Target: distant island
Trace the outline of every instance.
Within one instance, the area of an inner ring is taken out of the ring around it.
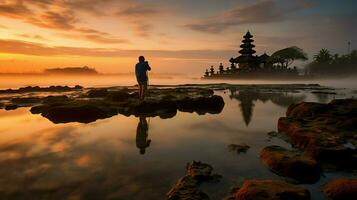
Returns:
[[[44,72],[46,74],[68,74],[83,75],[95,75],[100,74],[94,69],[96,68],[91,68],[87,66],[83,66],[85,67],[73,67],[57,68],[45,69]]]

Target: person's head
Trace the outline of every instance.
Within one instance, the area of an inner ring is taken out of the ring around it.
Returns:
[[[140,61],[138,62],[144,62],[145,61],[145,57],[143,56],[139,56],[138,60]]]

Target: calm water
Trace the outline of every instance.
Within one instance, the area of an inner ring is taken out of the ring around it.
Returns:
[[[290,149],[289,144],[277,138],[269,139],[266,133],[275,130],[278,118],[284,116],[287,105],[297,101],[313,101],[326,102],[332,99],[346,96],[324,95],[314,95],[310,93],[296,93],[272,94],[250,93],[235,91],[221,91],[217,93],[223,96],[226,104],[222,112],[216,115],[199,115],[195,113],[184,113],[180,112],[172,119],[148,118],[140,120],[134,117],[125,117],[120,115],[88,124],[72,123],[55,125],[39,115],[32,115],[27,107],[11,111],[0,110],[0,199],[96,199],[153,200],[165,199],[165,195],[176,181],[185,174],[186,163],[194,160],[198,160],[211,164],[215,172],[224,176],[219,183],[207,183],[202,186],[203,190],[213,199],[221,199],[229,193],[231,186],[236,186],[245,179],[255,178],[282,179],[263,166],[259,158],[259,152],[264,146],[277,144]],[[332,178],[342,176],[353,176],[350,174],[326,173],[316,185],[304,185],[312,191],[313,199],[325,199],[319,191],[319,186]],[[252,147],[246,153],[240,154],[228,151],[228,144],[246,143]],[[147,138],[146,133],[145,119],[147,123]]]
[[[62,85],[74,86],[79,85],[86,87],[99,87],[120,86],[137,85],[134,75],[109,75],[87,76],[68,76],[46,75],[0,75],[0,89],[15,88],[27,86],[39,86]],[[150,84],[162,85],[169,84],[167,85],[188,84],[186,83],[195,84],[217,83],[246,84],[278,84],[311,83],[317,83],[325,86],[329,86],[337,88],[348,88],[357,90],[357,77],[353,77],[341,79],[312,80],[308,81],[304,80],[299,81],[295,80],[290,81],[286,80],[281,81],[263,80],[202,80],[198,74],[198,76],[178,75],[154,75],[150,75]]]

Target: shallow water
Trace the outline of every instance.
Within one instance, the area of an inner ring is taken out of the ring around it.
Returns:
[[[165,199],[165,195],[180,177],[184,176],[186,163],[196,159],[211,164],[214,168],[214,172],[223,176],[219,183],[207,183],[202,185],[203,190],[213,199],[221,199],[229,193],[231,187],[239,185],[244,179],[256,178],[261,179],[283,179],[267,169],[259,159],[259,152],[264,146],[276,144],[287,148],[291,148],[289,144],[278,138],[269,138],[267,132],[276,130],[278,117],[284,116],[287,106],[291,103],[302,101],[311,101],[326,102],[334,98],[343,98],[347,96],[331,95],[317,95],[306,92],[273,94],[251,93],[236,91],[220,91],[215,93],[223,96],[226,103],[222,113],[214,115],[199,115],[195,113],[186,113],[178,112],[176,116],[170,119],[150,118],[142,119],[141,124],[138,118],[119,115],[89,124],[72,123],[64,124],[54,124],[39,115],[33,115],[29,112],[29,108],[23,108],[12,111],[0,110],[0,199],[99,199],[152,200]],[[324,174],[319,183],[312,185],[305,185],[312,193],[312,199],[325,199],[319,190],[322,184],[335,177],[355,175],[329,172]],[[230,152],[227,145],[245,143],[252,147],[245,153]],[[147,123],[147,137],[145,119]]]
[[[82,76],[77,76],[41,75],[0,75],[0,89],[17,88],[27,86],[40,86],[63,85],[73,86],[78,85],[86,87],[99,87],[122,86],[128,86],[137,84],[134,75],[110,75]],[[326,86],[337,88],[347,88],[357,90],[357,77],[313,80],[218,80],[209,80],[201,79],[200,76],[188,75],[158,75],[152,74],[148,83],[158,85],[169,85],[188,84],[186,83],[195,84],[220,83],[241,84],[275,84],[316,83]]]

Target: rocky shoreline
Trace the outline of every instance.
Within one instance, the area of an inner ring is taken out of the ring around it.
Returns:
[[[316,183],[319,179],[324,170],[347,171],[354,173],[356,172],[357,144],[357,99],[340,99],[334,100],[327,104],[305,102],[290,105],[287,110],[286,117],[279,118],[278,127],[279,133],[269,133],[270,136],[274,137],[280,134],[287,136],[290,142],[297,150],[288,150],[279,146],[267,146],[261,150],[260,157],[265,166],[273,172],[285,179],[287,181],[277,180],[265,180],[253,179],[245,180],[240,186],[236,186],[230,195],[224,200],[307,200],[311,199],[309,190],[298,184],[306,183],[311,184]],[[352,200],[357,199],[357,178],[347,178],[341,177],[328,182],[321,187],[321,190],[329,200]],[[229,148],[234,151],[238,151],[242,146],[245,151],[248,147],[247,145],[230,145]],[[197,198],[179,197],[173,199],[199,199],[203,200],[210,199],[206,195],[203,198]]]
[[[190,84],[184,85],[155,85],[151,86],[147,97],[145,101],[140,101],[137,97],[138,95],[136,86],[126,87],[92,88],[84,88],[81,86],[67,87],[69,86],[31,87],[27,87],[15,89],[0,90],[0,109],[13,110],[22,107],[31,107],[31,113],[36,114],[40,114],[55,123],[67,123],[72,122],[89,123],[97,120],[111,117],[118,114],[128,116],[132,115],[137,116],[169,118],[174,117],[178,111],[185,112],[195,112],[200,115],[207,114],[217,114],[221,112],[224,106],[223,98],[214,94],[214,92],[219,90],[267,92],[297,92],[300,90],[306,90],[324,92],[330,92],[334,89],[314,84],[272,84],[250,85],[216,84],[204,84],[202,85]]]
[[[357,160],[357,125],[357,99],[338,99],[325,104],[308,102],[296,103],[289,106],[285,117],[281,117],[278,122],[278,132],[270,132],[269,137],[284,136],[293,147],[292,150],[275,145],[264,147],[260,152],[260,158],[262,162],[269,170],[279,176],[281,180],[252,179],[244,180],[241,185],[235,186],[235,190],[225,200],[265,199],[270,200],[304,200],[311,199],[309,190],[300,184],[312,184],[317,182],[326,170],[356,172]],[[163,86],[152,86],[145,101],[139,101],[136,87],[84,88],[80,86],[71,87],[63,86],[54,86],[45,88],[35,87],[29,87],[16,90],[0,90],[0,109],[11,110],[23,107],[31,107],[31,113],[41,115],[54,123],[67,123],[72,122],[89,123],[116,115],[170,118],[174,117],[178,111],[202,114],[216,114],[221,113],[225,105],[224,99],[220,96],[216,95],[214,91],[238,91],[241,96],[247,93],[251,94],[260,92],[270,94],[286,92],[296,93],[300,91],[308,91],[313,94],[336,94],[335,89],[314,85],[295,84],[289,85],[242,85],[220,84]],[[167,200],[198,200],[209,199],[208,195],[200,189],[200,185],[212,181],[218,181],[221,176],[213,174],[213,167],[208,164],[193,161],[186,166],[186,173],[172,188],[167,194]],[[349,200],[356,199],[357,179],[341,177],[322,186],[321,189],[328,198],[334,200]],[[247,152],[250,144],[240,143],[228,145],[228,150],[238,154]]]

